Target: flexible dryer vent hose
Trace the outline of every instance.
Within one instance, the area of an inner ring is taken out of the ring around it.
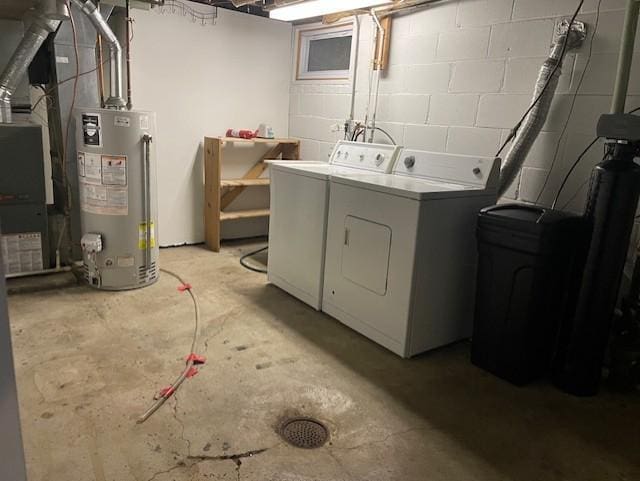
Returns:
[[[56,11],[50,12],[39,10],[35,14],[31,19],[31,23],[28,28],[5,68],[0,74],[0,123],[12,123],[11,98],[18,85],[19,82],[25,74],[31,62],[49,34],[56,31],[61,22]]]
[[[514,140],[504,160],[500,180],[498,196],[504,195],[513,182],[521,168],[534,142],[538,136],[548,116],[561,72],[562,62],[567,51],[579,47],[584,40],[586,34],[582,23],[574,22],[570,30],[568,21],[564,21],[559,27],[560,30],[549,57],[543,64],[536,82],[532,102],[536,102],[518,130]]]

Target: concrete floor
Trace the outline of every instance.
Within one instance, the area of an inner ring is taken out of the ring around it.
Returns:
[[[179,272],[192,283],[202,305],[203,322],[200,352],[209,358],[199,375],[187,381],[177,395],[144,424],[138,426],[134,420],[148,407],[154,393],[175,377],[189,348],[193,324],[192,305],[187,294],[178,293],[175,280],[165,275],[151,288],[121,293],[101,292],[78,286],[11,295],[10,306],[29,481],[143,481],[230,480],[278,481],[546,480],[640,480],[640,404],[638,395],[625,396],[606,392],[593,399],[577,399],[564,395],[545,383],[517,389],[472,366],[468,361],[469,343],[462,343],[406,361],[400,359],[347,328],[266,283],[265,276],[246,271],[238,265],[238,255],[253,245],[234,245],[216,255],[197,246],[162,250],[161,266]],[[300,450],[284,444],[275,430],[284,416],[294,414],[317,416],[331,428],[331,443],[318,450]]]

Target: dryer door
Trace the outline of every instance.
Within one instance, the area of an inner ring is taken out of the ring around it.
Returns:
[[[342,249],[341,272],[344,277],[354,283],[372,292],[382,296],[386,295],[391,241],[391,228],[385,225],[348,215],[345,219],[345,231],[344,244]]]

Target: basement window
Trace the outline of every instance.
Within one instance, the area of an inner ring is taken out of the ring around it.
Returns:
[[[350,75],[353,45],[353,25],[350,23],[336,26],[302,29],[298,31],[298,40],[297,50],[298,54],[296,80],[348,80]]]

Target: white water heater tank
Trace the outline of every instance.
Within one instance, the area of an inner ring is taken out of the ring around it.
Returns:
[[[76,114],[76,138],[82,236],[81,240],[85,276],[89,284],[100,289],[119,290],[143,287],[155,282],[159,275],[158,257],[157,186],[154,142],[155,128],[155,113],[150,112],[101,109],[77,109]]]

